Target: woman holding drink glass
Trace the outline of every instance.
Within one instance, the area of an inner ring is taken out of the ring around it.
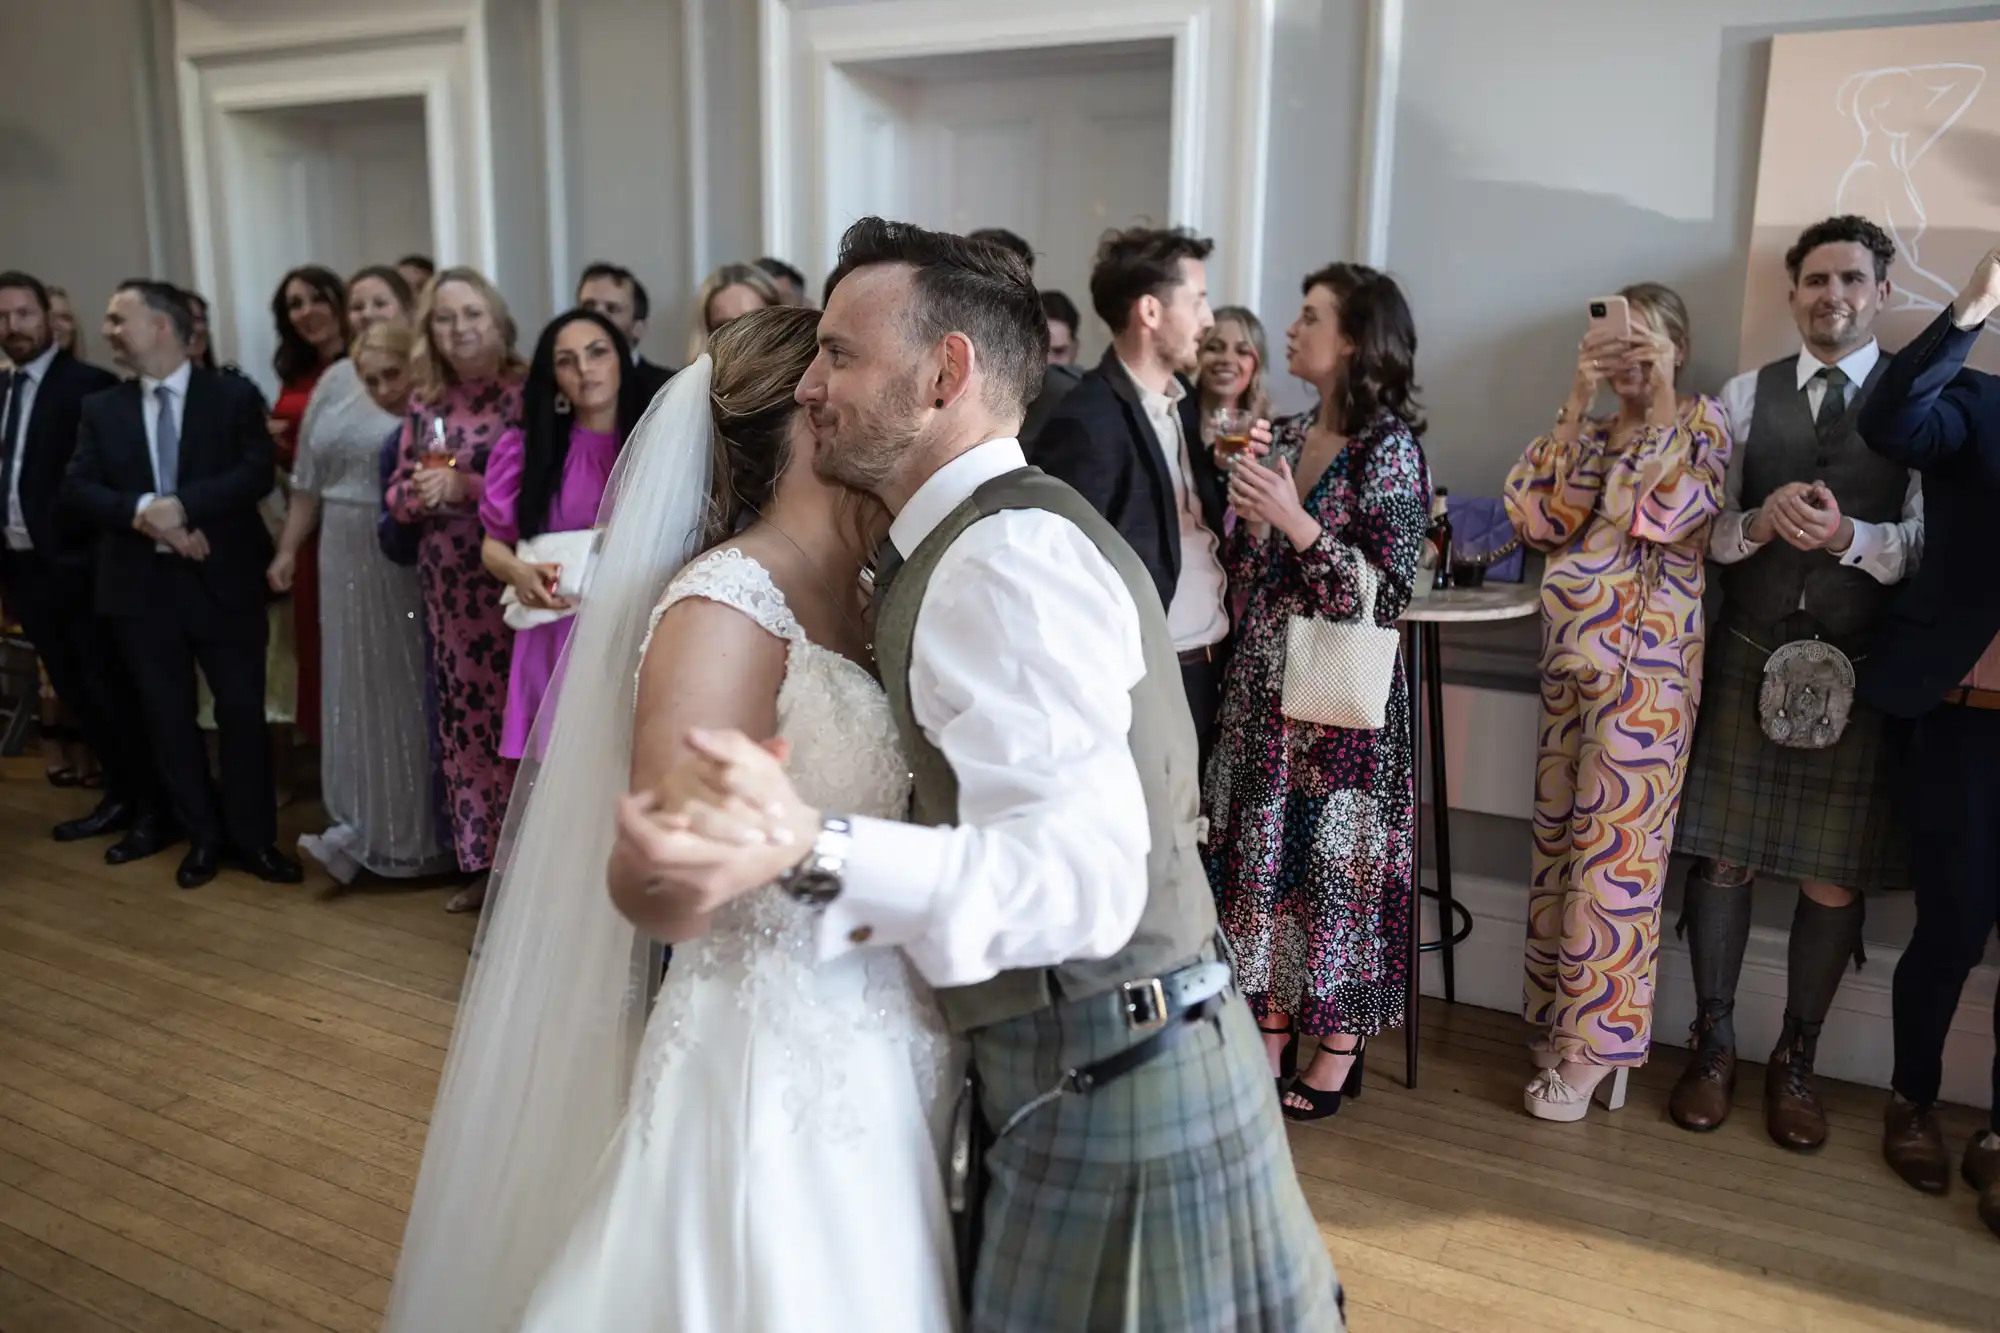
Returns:
[[[1285,716],[1282,699],[1289,622],[1298,617],[1351,621],[1371,604],[1375,624],[1391,627],[1409,601],[1428,524],[1431,482],[1417,436],[1425,427],[1415,400],[1413,320],[1395,281],[1364,265],[1334,264],[1307,277],[1302,312],[1287,334],[1288,369],[1319,390],[1318,409],[1274,423],[1271,447],[1250,443],[1230,473],[1229,497],[1238,519],[1225,548],[1231,584],[1250,590],[1226,680],[1218,743],[1207,773],[1208,867],[1244,993],[1263,1030],[1287,1117],[1306,1120],[1328,1117],[1359,1090],[1366,1037],[1406,1021],[1407,932],[1413,899],[1414,787],[1407,683],[1397,662],[1382,728],[1371,731],[1325,726]],[[1290,1087],[1302,1034],[1318,1038],[1318,1050]]]
[[[385,507],[400,522],[422,525],[418,568],[434,655],[438,730],[454,845],[460,869],[476,877],[446,910],[475,911],[484,901],[485,886],[512,787],[515,765],[500,754],[513,634],[501,618],[501,585],[482,565],[483,530],[478,513],[489,454],[502,435],[520,425],[523,363],[516,350],[516,328],[503,299],[482,274],[467,267],[441,271],[422,296],[417,322],[418,340],[412,360],[414,391],[404,426],[400,460],[385,495]]]
[[[1271,409],[1265,386],[1268,353],[1265,330],[1256,315],[1244,307],[1228,306],[1213,311],[1214,325],[1204,334],[1198,353],[1197,389],[1204,434],[1219,466],[1226,467],[1249,445],[1251,427],[1257,419],[1269,418]]]

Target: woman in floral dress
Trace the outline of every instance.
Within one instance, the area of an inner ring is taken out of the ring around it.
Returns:
[[[489,453],[503,434],[520,426],[523,363],[516,350],[516,329],[502,297],[482,275],[467,267],[440,272],[421,300],[413,374],[416,385],[400,448],[400,460],[385,496],[386,509],[402,522],[422,524],[418,569],[435,657],[439,734],[454,846],[460,869],[476,878],[447,908],[455,912],[480,907],[513,783],[515,765],[499,753],[514,636],[501,617],[501,585],[481,564],[483,533],[478,512]]]
[[[1232,471],[1229,496],[1239,518],[1226,549],[1232,585],[1250,590],[1227,677],[1217,748],[1208,770],[1209,871],[1244,991],[1266,1034],[1275,1075],[1289,1077],[1300,1034],[1320,1038],[1316,1056],[1283,1096],[1286,1115],[1302,1120],[1332,1115],[1359,1084],[1365,1038],[1406,1021],[1407,934],[1412,903],[1414,788],[1407,687],[1398,661],[1382,730],[1349,730],[1292,720],[1280,711],[1288,623],[1295,615],[1345,621],[1357,615],[1364,562],[1374,573],[1376,624],[1390,627],[1409,601],[1428,524],[1431,478],[1416,437],[1424,427],[1414,399],[1415,330],[1406,302],[1392,279],[1364,266],[1337,263],[1306,278],[1303,311],[1287,333],[1288,368],[1320,391],[1318,411],[1276,422],[1269,462],[1248,458]]]

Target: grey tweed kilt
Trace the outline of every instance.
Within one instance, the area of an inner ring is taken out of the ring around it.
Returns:
[[[1232,990],[1217,1022],[1206,1023],[1164,1055],[1089,1095],[1067,1095],[1036,1111],[986,1154],[989,1182],[968,1333],[1336,1333],[1344,1327],[1338,1280],[1296,1177],[1266,1058],[1244,999]],[[1114,993],[1043,1010],[971,1033],[972,1054],[982,1081],[982,1114],[996,1128],[1071,1068],[1107,1057],[1134,1043]]]
[[[1910,884],[1894,807],[1895,788],[1886,719],[1858,701],[1840,741],[1824,751],[1777,746],[1761,730],[1757,706],[1767,648],[1779,647],[1785,636],[1749,631],[1749,643],[1724,614],[1709,634],[1694,745],[1682,796],[1675,850],[1788,877],[1818,880],[1862,891]]]

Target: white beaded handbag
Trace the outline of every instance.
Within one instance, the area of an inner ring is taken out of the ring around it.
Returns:
[[[1374,611],[1379,575],[1367,559],[1356,557],[1359,610],[1352,621],[1334,621],[1317,617],[1293,616],[1287,625],[1287,648],[1280,709],[1285,717],[1315,724],[1357,730],[1377,730],[1383,726],[1399,647],[1398,631],[1376,625]]]

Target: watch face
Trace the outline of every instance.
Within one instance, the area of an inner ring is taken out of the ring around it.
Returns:
[[[813,906],[822,906],[838,898],[842,884],[838,877],[823,870],[809,869],[797,875],[787,886],[793,896],[800,901]]]

